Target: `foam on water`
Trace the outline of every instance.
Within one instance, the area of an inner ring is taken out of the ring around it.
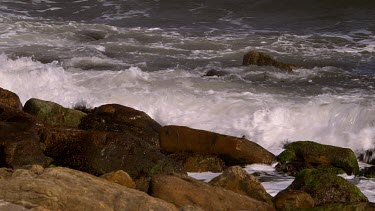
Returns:
[[[278,152],[286,141],[308,140],[350,148],[358,152],[373,148],[375,140],[375,109],[373,96],[368,96],[358,92],[337,95],[329,94],[301,97],[278,93],[265,93],[244,85],[241,83],[203,78],[198,74],[177,69],[164,70],[147,73],[137,67],[133,67],[119,71],[83,71],[73,68],[65,70],[57,62],[45,64],[26,58],[11,60],[4,55],[0,55],[0,86],[19,94],[23,103],[32,97],[53,101],[69,107],[77,103],[84,103],[90,106],[97,106],[107,103],[117,103],[143,110],[162,124],[172,124],[183,125],[241,137],[244,135],[251,140],[274,152]],[[103,60],[91,58],[100,63]]]

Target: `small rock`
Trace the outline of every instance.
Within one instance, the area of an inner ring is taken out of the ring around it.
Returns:
[[[243,56],[243,65],[246,66],[250,65],[265,66],[272,66],[289,71],[290,72],[294,69],[298,68],[297,66],[289,64],[286,64],[275,60],[270,56],[262,52],[250,51]]]
[[[87,115],[80,111],[72,109],[65,108],[58,104],[53,102],[32,98],[25,103],[23,110],[26,112],[35,116],[39,119],[48,123],[52,125],[56,125],[72,127],[76,127],[80,124],[81,118]]]
[[[181,126],[164,126],[160,132],[160,143],[162,150],[168,153],[187,152],[200,154],[217,155],[228,165],[249,164],[259,163],[270,164],[275,161],[275,156],[271,153],[257,144],[246,139],[223,135],[207,131],[199,130]]]
[[[168,156],[170,158],[178,163],[183,167],[186,172],[223,172],[225,167],[225,162],[216,156],[212,155],[203,155],[187,153],[175,153]]]
[[[118,171],[107,173],[101,176],[100,177],[107,180],[108,181],[122,185],[126,187],[135,189],[136,188],[136,184],[135,183],[129,175],[125,172],[121,170],[118,170]]]
[[[314,200],[310,195],[305,192],[296,190],[286,190],[279,192],[274,198],[274,200],[275,206],[277,210],[293,210],[310,208],[314,207]]]
[[[18,96],[14,93],[8,90],[0,88],[0,105],[4,106],[18,110],[22,110],[22,104]]]
[[[272,198],[266,191],[256,177],[247,173],[239,166],[233,166],[226,169],[223,174],[216,177],[212,179],[209,183],[214,186],[219,186],[237,193],[248,196],[254,199],[265,202],[273,206],[271,199]]]
[[[375,166],[370,166],[372,167],[367,167],[363,169],[360,171],[360,175],[368,178],[375,178]]]

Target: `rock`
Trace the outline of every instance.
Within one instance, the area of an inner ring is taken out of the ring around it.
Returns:
[[[360,175],[368,178],[375,178],[375,166],[370,166],[372,167],[367,167],[363,169],[360,171]]]
[[[78,127],[80,121],[86,114],[82,112],[72,109],[65,108],[58,104],[53,102],[32,98],[25,103],[23,110],[26,112],[35,116],[39,119],[48,123],[52,125],[56,125],[72,127]]]
[[[129,175],[125,172],[121,170],[118,170],[118,171],[107,173],[101,176],[100,177],[108,181],[122,185],[126,187],[135,189],[136,188],[136,184],[135,183]]]
[[[43,123],[41,121],[37,120],[37,118],[29,114],[22,111],[23,110],[16,109],[2,105],[0,103],[0,121],[11,122],[27,123],[31,123],[39,125],[43,125]]]
[[[364,153],[359,156],[359,161],[360,161],[370,164],[375,164],[375,149],[369,149],[371,150],[366,150]]]
[[[268,194],[256,177],[247,173],[239,166],[233,166],[226,169],[223,174],[216,177],[212,179],[209,183],[214,186],[222,187],[224,188],[243,195],[248,196],[259,201],[265,202],[273,206],[273,202],[271,200],[272,197]]]
[[[347,148],[343,148],[334,146],[326,145],[308,141],[299,141],[288,144],[286,148],[277,158],[280,163],[286,163],[291,162],[300,163],[300,165],[304,165],[308,168],[312,168],[316,167],[320,165],[330,165],[339,168],[343,170],[348,174],[359,174],[359,168],[358,163],[354,153],[351,149]]]
[[[159,132],[161,127],[159,123],[154,120],[145,113],[141,111],[136,110],[132,108],[116,104],[109,104],[107,105],[103,105],[95,109],[93,113],[88,115],[84,118],[79,126],[79,128],[86,130],[94,130],[116,132],[126,132],[131,133],[136,136],[141,138],[146,141],[156,146],[159,146]]]
[[[273,66],[282,69],[286,70],[289,72],[290,72],[294,69],[298,68],[297,66],[280,62],[275,60],[270,56],[262,52],[250,51],[244,55],[243,58],[243,65],[246,66],[250,65],[265,66]]]
[[[40,146],[39,137],[35,128],[32,124],[25,123],[0,122],[0,167],[18,168],[27,165],[37,165],[46,166],[46,158],[44,155]]]
[[[314,200],[310,195],[305,192],[296,190],[289,190],[285,191],[282,191],[277,194],[274,198],[274,200],[275,206],[277,210],[294,210],[310,208],[314,207]]]
[[[156,147],[130,134],[96,131],[84,131],[76,129],[52,128],[47,128],[43,131],[41,140],[45,145],[45,154],[55,160],[59,165],[68,167],[96,175],[100,175],[118,170],[123,170],[129,174],[135,181],[138,189],[146,191],[148,187],[148,183],[152,175],[163,172],[183,172],[177,164],[169,159]]]
[[[218,187],[211,186],[205,183],[186,176],[170,175],[159,175],[156,175],[152,178],[149,191],[150,195],[174,204],[179,207],[184,207],[189,205],[201,207],[204,210],[276,210],[268,204],[234,192]]]
[[[88,174],[70,169],[59,167],[54,168],[47,168],[40,174],[35,174],[27,170],[16,170],[8,177],[0,180],[0,199],[30,209],[37,207],[52,210],[122,210],[178,210],[175,206],[159,199],[153,198],[142,192],[113,183],[107,181]]]
[[[209,70],[204,76],[211,77],[211,76],[215,76],[219,77],[229,75],[230,73],[226,71],[220,71],[213,69]]]
[[[364,194],[353,184],[341,177],[333,174],[327,173],[323,173],[317,170],[306,169],[299,172],[296,177],[292,184],[286,190],[298,190],[303,191],[309,194],[314,200],[316,206],[335,203],[349,204],[353,204],[363,202],[368,202],[368,200]]]
[[[178,163],[183,167],[186,172],[223,172],[225,167],[225,163],[221,159],[214,155],[204,155],[185,153],[175,153],[168,156],[170,158]]]
[[[322,206],[320,206],[308,209],[308,211],[349,211],[375,211],[375,204],[373,203],[362,203],[350,205],[340,204],[335,203],[337,204],[330,204]]]
[[[188,152],[201,154],[218,155],[227,165],[236,164],[248,164],[259,163],[270,164],[275,161],[275,156],[257,144],[243,138],[237,138],[207,131],[199,130],[181,126],[164,126],[160,132],[160,145],[163,150],[168,153],[184,152]]]
[[[6,202],[2,200],[0,200],[0,210],[5,211],[25,211],[30,210],[23,207],[12,203]]]
[[[8,90],[0,88],[0,105],[11,108],[18,110],[22,110],[22,104],[18,96],[14,93]]]

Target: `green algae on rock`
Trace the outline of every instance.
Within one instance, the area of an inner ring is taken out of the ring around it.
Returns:
[[[75,110],[66,108],[56,103],[48,101],[32,98],[25,103],[23,110],[26,112],[35,116],[39,119],[48,123],[52,125],[56,125],[72,127],[76,127],[80,124],[81,118],[87,115],[80,111]]]
[[[359,168],[357,159],[354,153],[351,149],[321,144],[309,141],[299,141],[288,144],[286,148],[277,158],[281,164],[286,163],[294,162],[298,163],[302,163],[308,167],[312,168],[316,167],[320,165],[330,165],[334,167],[340,168],[348,174],[353,174],[357,175],[359,172]]]

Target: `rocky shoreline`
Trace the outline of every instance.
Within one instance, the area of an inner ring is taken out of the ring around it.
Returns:
[[[23,106],[16,94],[0,87],[0,209],[23,210],[206,210],[375,210],[374,204],[370,202],[356,186],[336,174],[344,173],[351,175],[374,175],[372,167],[360,172],[356,156],[352,150],[305,141],[290,143],[280,155],[276,156],[259,145],[244,138],[239,138],[181,126],[162,126],[142,111],[116,104],[107,104],[91,110],[85,108],[69,109],[55,103],[38,99],[30,99]],[[279,162],[276,168],[278,172],[295,176],[293,183],[274,197],[268,194],[255,176],[245,172],[240,166],[251,164],[271,164]],[[206,172],[224,172],[207,184],[188,176],[186,172]]]

